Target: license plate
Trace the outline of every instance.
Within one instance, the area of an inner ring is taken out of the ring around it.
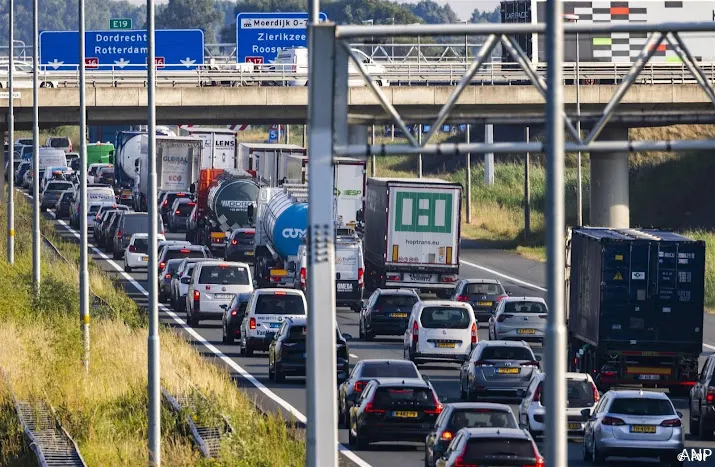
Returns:
[[[253,256],[254,254],[254,252],[252,251],[246,251],[245,254],[247,256]]]
[[[648,425],[632,425],[630,428],[630,432],[633,433],[644,433],[653,434],[657,432],[656,426]]]
[[[436,347],[439,348],[455,348],[455,343],[446,343],[442,342],[444,343],[436,343]]]
[[[653,375],[648,374],[644,375],[639,375],[638,378],[640,380],[659,380],[661,379],[661,375]]]
[[[568,430],[580,430],[581,428],[581,424],[575,423],[569,423],[568,426]]]
[[[353,284],[351,283],[338,283],[337,286],[337,291],[340,292],[349,292],[353,291]]]
[[[391,312],[390,317],[395,318],[407,318],[408,316],[408,314],[406,313],[392,313]]]
[[[492,306],[493,304],[493,302],[489,301],[479,301],[481,302],[477,302],[477,306]]]
[[[148,262],[148,257],[143,257],[142,256],[141,261],[146,262]]]
[[[229,299],[233,297],[233,295],[231,294],[216,294],[215,293],[214,298],[219,299]]]
[[[497,368],[497,373],[502,374],[518,374],[520,373],[520,369],[518,368]]]
[[[410,273],[409,272],[408,277],[410,281],[421,282],[435,282],[436,280],[436,275],[428,274]]]
[[[392,416],[399,418],[417,418],[418,414],[416,411],[394,411]]]
[[[281,323],[270,323],[270,328],[279,328],[281,327]]]
[[[537,332],[533,329],[518,329],[517,332],[517,334],[534,334]]]

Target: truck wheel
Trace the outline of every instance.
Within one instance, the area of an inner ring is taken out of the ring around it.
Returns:
[[[246,357],[252,357],[254,353],[254,350],[247,340],[246,343],[246,344],[243,350]]]

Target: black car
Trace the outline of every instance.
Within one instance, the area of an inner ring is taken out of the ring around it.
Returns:
[[[158,277],[158,299],[162,302],[166,302],[169,300],[171,283],[172,278],[184,258],[180,258],[167,260],[163,270]]]
[[[161,195],[158,201],[160,206],[161,214],[163,219],[168,219],[168,215],[171,208],[176,198],[184,198],[193,199],[193,194],[186,192],[177,192],[169,191],[161,194]]]
[[[187,227],[187,220],[193,209],[196,203],[187,198],[177,198],[168,214],[168,228],[169,232],[185,231]]]
[[[104,225],[103,223],[102,237],[104,245],[105,252],[113,252],[114,244],[113,239],[118,227],[122,211],[117,210],[111,212],[110,217]]]
[[[715,355],[709,355],[706,360],[696,384],[691,390],[689,396],[689,407],[690,413],[689,417],[690,433],[694,435],[699,435],[701,440],[712,440],[715,429]]]
[[[340,424],[347,426],[349,419],[349,414],[350,410],[360,396],[363,390],[370,380],[377,378],[422,378],[421,374],[413,362],[406,360],[376,359],[374,360],[361,360],[354,367],[347,380],[340,385],[338,389],[338,402],[339,420]]]
[[[425,466],[434,467],[437,460],[443,456],[457,432],[463,428],[503,428],[518,429],[519,427],[515,417],[510,407],[504,404],[484,403],[458,403],[446,404],[443,411],[425,441]]]
[[[372,380],[364,390],[360,398],[350,411],[349,428],[349,445],[359,450],[365,450],[371,442],[390,441],[423,442],[431,430],[443,409],[431,384],[419,378],[385,378]]]
[[[502,285],[498,280],[490,279],[463,279],[457,282],[451,299],[454,301],[467,302],[472,306],[475,316],[478,321],[488,321],[495,311],[500,301],[509,296]]]
[[[211,252],[207,247],[200,245],[168,245],[160,250],[158,261],[158,273],[161,274],[169,261],[173,259],[196,258],[212,258]]]
[[[222,342],[226,344],[232,344],[235,339],[240,339],[240,327],[245,315],[248,302],[251,296],[252,295],[249,293],[236,294],[229,305],[221,305],[225,310],[222,320]]]
[[[285,320],[282,326],[275,335],[269,346],[268,376],[270,380],[279,383],[284,382],[287,376],[306,377],[306,346],[307,318],[299,318],[289,318]],[[343,334],[336,328],[337,374],[338,383],[342,383],[348,377],[349,369],[349,353],[347,341],[351,336]]]
[[[239,228],[232,232],[225,246],[224,260],[229,261],[253,261],[254,255],[254,247],[255,229],[245,228]]]
[[[62,192],[60,196],[55,205],[55,215],[57,219],[63,219],[69,217],[70,211],[70,206],[72,202],[73,195],[71,189],[66,191]]]
[[[413,305],[421,300],[414,289],[376,289],[368,300],[364,300],[360,316],[359,326],[361,339],[372,340],[375,335],[404,335],[411,313]]]

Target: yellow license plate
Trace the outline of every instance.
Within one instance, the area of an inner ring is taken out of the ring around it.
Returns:
[[[405,318],[408,316],[407,313],[392,313],[391,312],[390,317],[397,318]]]
[[[497,373],[502,374],[519,374],[520,370],[519,368],[497,368]]]
[[[394,411],[392,416],[399,418],[417,418],[419,414],[415,411]]]
[[[632,425],[630,428],[630,432],[635,433],[645,433],[652,434],[656,433],[656,426],[648,425]]]
[[[248,256],[253,256],[254,254],[254,252],[252,251],[249,251],[245,252],[245,255]]]
[[[492,306],[493,302],[489,301],[483,301],[481,302],[477,302],[477,305],[480,306]]]
[[[221,232],[217,233],[216,232],[212,232],[210,235],[211,238],[215,239],[219,238],[223,238],[225,237],[225,233]]]
[[[144,262],[148,262],[148,257],[142,257],[141,261],[142,260]]]
[[[517,334],[535,334],[536,331],[533,329],[518,329],[517,332]]]
[[[436,347],[439,348],[455,348],[455,343],[436,343]]]
[[[568,426],[568,430],[580,430],[581,428],[581,424],[575,423],[569,423]]]
[[[277,269],[273,269],[270,271],[270,275],[272,276],[279,277],[284,277],[287,275],[287,271],[285,270]]]

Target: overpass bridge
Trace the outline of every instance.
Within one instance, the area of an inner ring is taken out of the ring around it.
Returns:
[[[158,87],[155,94],[157,118],[159,124],[270,124],[304,124],[307,118],[308,87],[276,87],[254,86],[230,87],[195,87]],[[715,123],[715,109],[710,99],[697,84],[633,84],[617,107],[610,122],[627,126],[652,126],[681,123]],[[454,123],[478,123],[541,124],[544,119],[544,98],[534,86],[467,86],[457,101],[448,121]],[[136,124],[147,119],[147,89],[139,83],[133,86],[109,87],[87,87],[86,97],[88,120],[92,125],[113,124]],[[454,86],[393,86],[380,88],[388,102],[396,108],[405,121],[415,123],[430,123],[454,91]],[[39,125],[44,128],[78,123],[79,96],[76,87],[39,88]],[[352,87],[348,89],[349,122],[355,124],[390,123],[391,119],[383,109],[376,95],[367,87]],[[581,120],[585,126],[599,119],[618,86],[614,84],[580,86]],[[18,89],[15,100],[15,124],[18,129],[32,128],[32,89]],[[576,85],[566,85],[564,90],[567,113],[573,119],[576,113]],[[6,95],[0,101],[0,125],[7,125]],[[330,102],[330,94],[326,92],[325,104]]]

